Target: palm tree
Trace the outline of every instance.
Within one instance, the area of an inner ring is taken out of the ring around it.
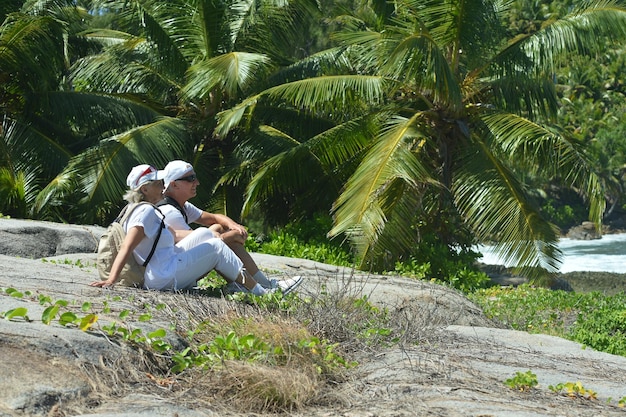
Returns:
[[[26,2],[24,8],[7,21],[2,33],[9,35],[14,21],[20,24],[35,20],[55,24],[56,31],[42,31],[42,40],[27,38],[19,55],[22,62],[12,61],[13,56],[0,56],[0,69],[8,77],[20,73],[19,68],[46,73],[40,76],[33,74],[32,79],[51,82],[27,84],[20,94],[32,101],[11,113],[10,122],[20,119],[23,129],[5,129],[13,135],[5,138],[5,160],[22,160],[28,154],[30,159],[22,164],[31,171],[22,176],[7,162],[12,184],[21,178],[35,184],[28,193],[14,186],[13,196],[28,195],[18,215],[77,222],[104,222],[116,213],[129,167],[140,162],[162,166],[171,159],[187,159],[195,164],[203,181],[203,204],[210,200],[212,188],[208,178],[219,178],[224,165],[229,163],[233,145],[230,137],[214,139],[215,114],[224,106],[236,102],[241,94],[258,87],[273,69],[288,64],[308,40],[303,27],[315,10],[315,2],[307,0],[289,2],[269,0],[250,2],[238,0],[222,2],[200,0],[86,1],[59,0]],[[49,169],[43,170],[32,159],[39,149],[46,156]],[[221,201],[225,211],[229,189],[225,189]],[[6,92],[15,93],[13,85],[5,84]],[[12,50],[0,44],[0,54]],[[104,24],[100,28],[86,24]]]
[[[8,14],[0,29],[0,101],[2,115],[2,128],[0,132],[0,158],[2,165],[0,172],[0,212],[19,217],[30,217],[55,220],[95,222],[102,208],[102,204],[93,210],[84,210],[80,208],[98,185],[124,183],[125,172],[130,164],[129,152],[117,146],[124,141],[108,139],[116,129],[154,122],[158,114],[144,103],[125,98],[77,92],[69,81],[70,66],[78,56],[97,50],[96,46],[77,35],[87,27],[83,24],[91,18],[90,14],[70,0],[18,2],[19,10],[7,10]],[[71,175],[78,164],[90,161],[88,155],[97,155],[95,166],[109,175]],[[114,193],[110,185],[103,193],[112,201],[119,201],[120,192]],[[126,156],[126,164],[115,164],[110,154]],[[171,156],[171,152],[160,151],[163,160]]]
[[[53,200],[62,200],[69,189],[79,189],[81,196],[80,204],[85,214],[108,209],[107,202],[118,200],[123,191],[125,173],[133,163],[146,162],[161,166],[171,159],[184,159],[193,163],[202,182],[198,205],[206,205],[212,199],[221,203],[221,209],[230,213],[240,212],[236,204],[231,208],[227,188],[221,195],[213,196],[211,183],[221,177],[224,167],[231,163],[232,137],[216,138],[213,134],[216,114],[225,106],[229,106],[262,84],[265,76],[276,68],[288,64],[300,43],[293,41],[307,37],[299,28],[315,10],[315,2],[307,0],[290,2],[270,0],[251,2],[239,0],[219,1],[197,0],[152,0],[146,1],[103,0],[92,2],[98,13],[115,15],[109,27],[86,30],[82,34],[85,39],[101,44],[101,50],[77,60],[71,69],[70,79],[75,90],[71,112],[84,114],[81,100],[93,100],[88,108],[100,121],[90,127],[90,146],[75,154],[67,166],[42,193],[40,200],[42,206]],[[104,107],[103,103],[116,103],[118,108]]]
[[[4,21],[0,29],[0,114],[2,118],[0,128],[0,212],[22,217],[27,215],[28,208],[32,203],[41,184],[38,180],[40,174],[60,169],[58,165],[67,162],[67,152],[40,129],[39,116],[36,110],[41,94],[57,87],[64,68],[63,42],[63,28],[59,22],[50,17],[28,15],[18,12],[20,4],[13,2],[14,8],[9,8],[9,2],[2,9]]]
[[[467,227],[478,241],[494,240],[504,262],[517,264],[521,272],[534,277],[559,270],[558,229],[544,219],[523,178],[539,174],[575,188],[589,199],[589,217],[599,228],[605,205],[603,190],[583,147],[554,124],[559,104],[552,75],[570,54],[586,53],[610,40],[626,40],[626,10],[619,1],[587,1],[567,15],[552,19],[525,34],[508,39],[505,25],[510,3],[492,0],[398,0],[390,2],[367,1],[359,16],[342,16],[344,30],[336,35],[342,53],[318,54],[319,76],[282,83],[257,93],[221,114],[217,132],[223,135],[242,125],[266,129],[279,123],[266,113],[259,116],[259,106],[275,106],[277,116],[290,110],[305,110],[331,126],[314,135],[291,140],[287,149],[267,160],[249,186],[247,206],[311,183],[310,166],[317,166],[316,174],[325,174],[327,183],[338,172],[342,187],[333,204],[334,224],[330,236],[347,236],[358,251],[362,269],[380,262],[389,254],[404,253],[421,240],[421,231],[437,222],[441,240],[453,252],[462,240],[456,226]],[[273,131],[272,137],[292,137],[287,133]],[[340,130],[356,133],[359,128],[361,133],[333,135]]]

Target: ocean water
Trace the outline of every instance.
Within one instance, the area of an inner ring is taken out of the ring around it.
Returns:
[[[562,264],[560,270],[561,274],[574,271],[599,271],[619,273],[626,273],[626,234],[612,234],[610,235],[604,235],[601,239],[593,240],[573,240],[565,238],[560,240],[558,245],[563,253]],[[484,256],[478,261],[488,264],[504,264],[491,250],[491,246],[479,246],[478,249]]]

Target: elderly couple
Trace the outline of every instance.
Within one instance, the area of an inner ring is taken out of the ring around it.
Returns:
[[[171,162],[161,171],[149,165],[140,165],[133,168],[127,178],[128,191],[123,198],[129,203],[150,202],[135,209],[123,226],[126,232],[126,236],[112,266],[108,279],[91,283],[92,286],[107,287],[115,284],[128,257],[132,255],[142,265],[157,241],[154,253],[146,267],[144,278],[144,289],[181,290],[193,288],[198,280],[214,269],[228,281],[225,293],[241,292],[262,295],[279,291],[286,294],[294,290],[303,280],[300,276],[285,280],[268,279],[245,249],[244,244],[248,236],[245,228],[226,216],[204,212],[186,200],[195,196],[199,182],[191,164],[177,160]],[[192,230],[189,223],[197,223],[203,226]],[[162,229],[162,218],[168,227]]]

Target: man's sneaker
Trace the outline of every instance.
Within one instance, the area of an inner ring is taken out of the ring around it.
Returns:
[[[302,283],[303,279],[301,276],[297,276],[290,279],[282,280],[271,279],[272,289],[280,289],[283,294],[286,295],[292,292]]]
[[[229,295],[231,295],[237,293],[250,293],[250,291],[243,286],[243,285],[233,281],[234,282],[229,282],[226,286],[222,287],[222,291],[224,295],[224,296]]]

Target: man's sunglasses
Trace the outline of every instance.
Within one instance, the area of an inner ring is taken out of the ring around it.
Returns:
[[[193,175],[191,175],[174,180],[177,181],[181,181],[192,182],[196,181],[197,177],[195,174]]]

